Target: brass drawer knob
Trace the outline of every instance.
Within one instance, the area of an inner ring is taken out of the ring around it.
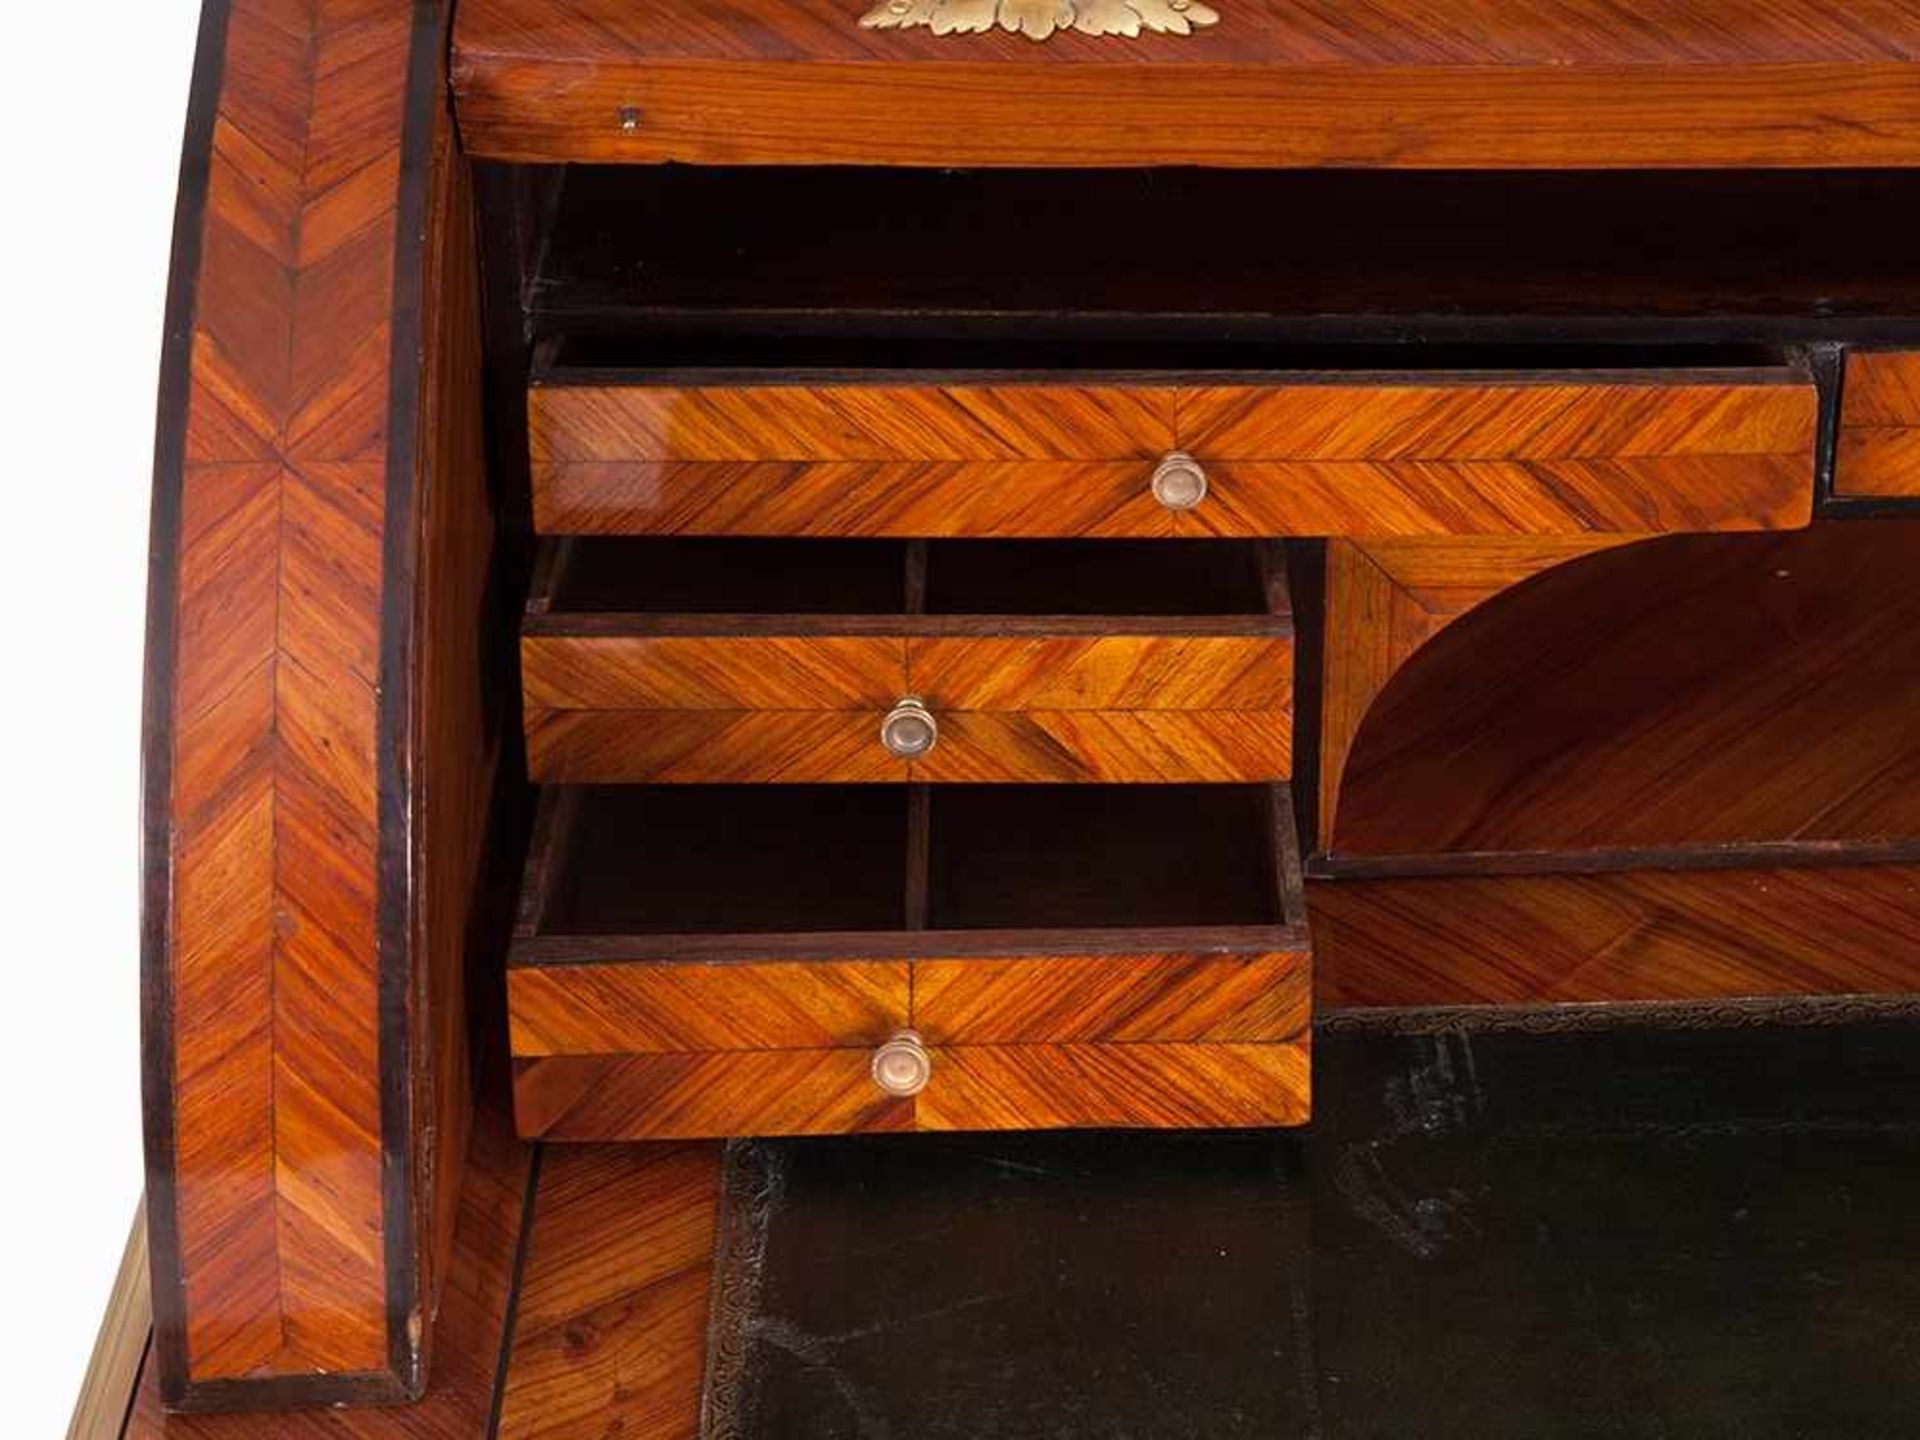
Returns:
[[[1183,511],[1195,509],[1207,497],[1208,483],[1204,469],[1193,457],[1183,452],[1175,451],[1166,455],[1154,472],[1151,481],[1152,492],[1156,500],[1168,510]]]
[[[925,1088],[931,1078],[931,1057],[916,1031],[902,1030],[875,1050],[871,1064],[871,1074],[877,1086],[887,1094],[898,1097],[910,1097],[918,1094]]]
[[[883,720],[880,733],[882,742],[888,752],[898,758],[911,760],[925,755],[935,747],[938,739],[938,725],[933,715],[917,697],[904,697]]]

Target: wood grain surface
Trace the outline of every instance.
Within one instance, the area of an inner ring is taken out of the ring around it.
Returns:
[[[718,1146],[556,1147],[539,1153],[512,1140],[497,1112],[480,1120],[463,1188],[459,1243],[442,1321],[444,1353],[424,1401],[412,1406],[313,1410],[256,1415],[168,1415],[160,1406],[151,1360],[134,1392],[119,1391],[111,1421],[90,1440],[296,1440],[579,1440],[625,1433],[657,1440],[696,1440],[721,1166]]]
[[[1686,0],[1627,0],[1609,7],[1603,24],[1580,6],[1506,5],[1484,0],[1377,0],[1331,7],[1253,0],[1216,5],[1221,21],[1196,33],[1120,40],[1061,32],[1042,44],[1007,33],[939,36],[926,29],[863,30],[860,6],[837,0],[735,0],[718,12],[669,0],[468,0],[461,5],[453,68],[463,132],[475,154],[524,160],[808,164],[1546,167],[1912,164],[1920,153],[1920,110],[1910,78],[1920,47],[1920,15],[1907,0],[1873,0],[1841,12],[1811,0],[1706,7]]]
[[[945,636],[528,634],[522,641],[525,724],[532,777],[548,782],[1101,781],[1275,781],[1291,774],[1293,652],[1290,635],[1047,634],[1043,619],[1032,634]],[[923,699],[942,728],[935,750],[912,762],[893,757],[879,741],[880,723],[894,703],[907,694]],[[977,627],[991,633],[997,621],[982,616]],[[898,628],[910,633],[916,620],[901,616]]]
[[[1077,1127],[1198,1128],[1301,1124],[1310,1116],[1309,1043],[1304,1035],[1282,1043],[1023,1044],[943,1046],[932,1051],[933,1079],[918,1097],[896,1100],[878,1089],[868,1071],[870,1052],[862,1050],[780,1051],[625,1057],[545,1057],[516,1063],[516,1112],[522,1133],[551,1141],[688,1139],[732,1135],[792,1136],[915,1130],[979,1130]]]
[[[907,962],[698,964],[665,962],[513,968],[507,980],[512,1053],[525,1057],[560,1054],[654,1053],[861,1047],[873,1047],[910,1022],[912,980]]]
[[[521,642],[522,682],[528,710],[864,711],[882,715],[908,689],[907,644],[903,636],[814,635],[782,637],[527,634]]]
[[[787,384],[776,386],[581,384],[535,386],[529,400],[536,525],[546,533],[857,536],[1401,536],[1625,533],[1786,527],[1805,523],[1811,509],[1816,393],[1804,373],[1765,369],[1728,372],[1598,372],[1583,376],[1342,377],[1317,383],[1097,384]],[[1178,448],[1206,465],[1211,490],[1197,509],[1169,512],[1149,491],[1154,461]]]
[[[1841,496],[1892,498],[1920,498],[1920,353],[1909,351],[1854,351],[1848,354],[1845,367],[1841,417],[1834,471],[1834,491]]]
[[[1322,1007],[1518,1004],[1901,993],[1920,987],[1920,964],[1911,939],[1920,917],[1920,866],[1890,866],[1316,882],[1307,891],[1315,932],[1318,1001]]]
[[[156,469],[147,746],[148,887],[145,949],[150,1199],[154,1226],[157,1373],[168,1402],[197,1408],[404,1397],[423,1384],[440,1222],[433,1184],[457,1185],[458,1144],[436,1156],[424,1144],[435,1114],[458,1113],[461,1073],[431,1074],[445,964],[459,940],[424,932],[447,922],[420,888],[440,885],[437,843],[407,828],[426,780],[409,769],[427,631],[418,596],[424,475],[458,490],[467,430],[429,392],[466,383],[465,332],[441,311],[472,263],[437,70],[444,6],[387,1],[240,0],[208,7],[186,155]],[[443,857],[456,878],[470,853]]]
[[[152,1325],[149,1236],[145,1200],[138,1205],[100,1329],[66,1433],[66,1440],[119,1440],[146,1360]]]
[[[1397,636],[1416,641],[1435,615],[1410,566],[1398,564],[1393,581],[1373,559],[1330,552],[1335,606],[1351,604],[1353,568],[1387,599],[1386,614],[1361,608],[1346,627],[1357,643],[1329,655],[1328,713],[1352,739],[1330,832],[1337,858],[1409,858],[1558,852],[1573,864],[1581,853],[1765,845],[1805,847],[1808,854],[1920,841],[1920,588],[1920,520],[1830,522],[1782,535],[1675,537],[1611,551],[1550,572],[1458,621],[1418,650],[1354,730],[1347,709],[1371,660]]]
[[[878,740],[883,707],[865,711],[717,710],[528,710],[524,714],[530,774],[541,783],[754,783],[899,782],[910,767],[890,754]]]
[[[642,1147],[555,1147],[544,1152],[528,1238],[509,1368],[500,1400],[496,1440],[596,1440],[622,1435],[638,1440],[694,1440],[697,1436],[720,1181],[719,1147],[650,1145]]]
[[[933,751],[908,766],[912,780],[933,783],[1240,783],[1286,779],[1292,774],[1292,713],[1289,709],[1265,711],[1092,711],[942,712],[940,742]]]
[[[491,1434],[496,1377],[511,1323],[515,1264],[528,1201],[533,1149],[514,1138],[509,1121],[498,1108],[487,1107],[475,1118],[469,1162],[463,1169],[454,1248],[441,1295],[435,1365],[423,1399],[406,1406],[310,1408],[263,1414],[169,1414],[162,1401],[158,1356],[151,1350],[124,1429],[125,1440],[474,1440]]]
[[[1361,726],[1388,683],[1418,651],[1454,621],[1496,595],[1547,570],[1627,541],[1625,536],[1537,539],[1406,539],[1365,543],[1335,538],[1326,544],[1325,615],[1321,685],[1318,809],[1320,850],[1336,850],[1341,842],[1338,813],[1350,755]]]
[[[1311,1020],[1311,964],[1303,953],[1223,955],[1112,955],[1066,960],[1039,957],[917,961],[913,968],[913,1027],[934,1046],[1061,1043],[1232,1042],[1250,1043],[1292,1040],[1305,1031]]]
[[[1310,1045],[1304,1037],[1290,1043],[1234,1044],[1103,1044],[960,1046],[934,1050],[934,1080],[914,1102],[916,1125],[924,1131],[1068,1128],[1072,1127],[1217,1128],[1298,1125],[1310,1119]]]
[[[563,1055],[517,1059],[514,1074],[516,1123],[522,1135],[549,1141],[590,1141],[692,1139],[745,1135],[775,1136],[860,1133],[912,1129],[913,1101],[895,1099],[879,1089],[870,1075],[870,1049],[833,1048],[638,1055]]]

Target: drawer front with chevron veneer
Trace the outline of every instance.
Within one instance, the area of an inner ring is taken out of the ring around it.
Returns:
[[[1714,369],[1312,374],[878,375],[704,371],[671,376],[568,367],[563,358],[540,369],[529,397],[535,524],[543,533],[943,537],[1220,537],[1648,534],[1794,527],[1808,522],[1813,492],[1817,397],[1810,373],[1791,365]]]
[[[599,538],[550,542],[524,627],[522,663],[530,770],[536,780],[559,782],[1249,782],[1291,775],[1294,653],[1283,556],[1273,542],[961,542],[664,540]]]
[[[1311,965],[1287,790],[1268,786],[1074,787],[548,787],[508,978],[518,1124],[529,1137],[588,1140],[922,1129],[1245,1126],[1301,1123],[1310,1110]]]

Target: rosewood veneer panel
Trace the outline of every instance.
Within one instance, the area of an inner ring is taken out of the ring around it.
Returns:
[[[400,1398],[420,1391],[457,1186],[466,1102],[458,963],[490,762],[467,673],[488,533],[477,478],[471,219],[437,70],[445,7],[388,0],[218,0],[207,9],[185,156],[156,467],[146,754],[147,897],[144,944],[148,1141],[158,1384],[167,1403],[199,1408]],[[437,642],[464,627],[467,646],[443,651]],[[435,822],[411,824],[431,791]]]
[[[1795,847],[1810,855],[1920,843],[1920,520],[1833,521],[1778,535],[1674,537],[1590,557],[1541,577],[1442,630],[1460,600],[1480,591],[1456,554],[1397,553],[1392,547],[1335,547],[1329,552],[1328,775],[1338,768],[1337,737],[1351,737],[1326,848],[1342,859],[1532,856],[1751,845]],[[1391,648],[1412,655],[1362,721],[1355,706],[1375,655]]]
[[[1847,356],[1842,394],[1843,403],[1834,475],[1834,491],[1843,496],[1890,498],[1920,498],[1920,353],[1909,351],[1853,351]]]
[[[508,979],[512,1049],[516,1055],[687,1052],[792,1049],[878,1044],[911,1020],[911,981],[907,962],[582,965],[514,968]]]
[[[943,383],[742,387],[752,402],[714,422],[721,386],[571,383],[535,386],[530,396],[536,526],[552,534],[1114,537],[1341,535],[1361,537],[1626,533],[1787,527],[1805,523],[1811,511],[1816,395],[1810,378],[1793,370],[1606,372],[1556,377],[1472,373],[1415,380],[1367,375],[1136,387],[1120,381],[981,386]],[[1211,491],[1196,509],[1179,513],[1159,506],[1148,486],[1156,458],[1178,448],[1207,466]],[[935,417],[925,425],[895,425],[894,411]],[[1007,426],[1002,412],[1046,422]]]
[[[522,1135],[553,1141],[692,1139],[739,1135],[823,1135],[913,1129],[913,1101],[896,1099],[877,1088],[870,1074],[870,1049],[727,1051],[654,1055],[567,1055],[515,1060],[515,1119]]]
[[[1574,7],[1515,7],[1486,0],[1370,0],[1362,6],[1306,7],[1280,0],[1229,0],[1216,24],[1189,34],[1099,39],[1062,31],[1041,45],[1008,33],[936,36],[928,29],[865,30],[856,23],[867,7],[844,0],[738,0],[718,11],[667,0],[467,0],[460,8],[453,69],[463,132],[474,153],[504,159],[793,163],[1490,167],[1912,164],[1920,154],[1920,108],[1911,79],[1920,47],[1920,14],[1905,0],[1874,0],[1841,13],[1815,0],[1709,7],[1686,0],[1625,0],[1600,25]]]
[[[1500,1005],[1904,993],[1920,987],[1920,963],[1912,939],[1920,919],[1920,866],[1883,866],[1314,882],[1307,893],[1315,931],[1318,1000],[1322,1006]]]
[[[721,1179],[719,1147],[707,1145],[559,1148],[544,1151],[520,1287],[510,1366],[501,1391],[497,1429],[488,1440],[579,1440],[623,1434],[637,1440],[697,1440]]]
[[[163,1404],[159,1356],[150,1348],[120,1440],[479,1440],[492,1434],[490,1418],[506,1339],[515,1327],[513,1298],[515,1259],[526,1224],[534,1148],[515,1139],[509,1119],[496,1107],[484,1107],[473,1121],[470,1159],[461,1172],[455,1231],[437,1323],[436,1357],[431,1383],[422,1399],[413,1405],[285,1410],[267,1414],[169,1414]],[[631,1217],[620,1233],[628,1236],[636,1231]],[[525,1329],[524,1294],[519,1307],[521,1331]],[[602,1244],[617,1243],[611,1234],[595,1238]],[[688,1356],[698,1366],[698,1350]]]
[[[1310,1119],[1310,1045],[1304,1036],[1292,1043],[960,1046],[934,1050],[935,1081],[914,1101],[916,1127],[925,1131],[1118,1127],[1227,1128],[1298,1125]]]
[[[1290,1040],[1304,1032],[1311,1020],[1310,969],[1298,955],[1155,955],[1114,955],[1067,961],[1047,957],[922,960],[913,966],[913,1025],[931,1043],[989,1045],[1057,1043],[1260,1042]]]

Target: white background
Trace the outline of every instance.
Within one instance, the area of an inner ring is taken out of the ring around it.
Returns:
[[[147,522],[157,369],[180,147],[200,0],[31,0],[6,5],[5,65],[0,71],[0,295],[0,616],[0,766],[0,1018],[0,1431],[11,1440],[58,1440],[64,1433],[142,1187],[138,1065],[138,779]]]

